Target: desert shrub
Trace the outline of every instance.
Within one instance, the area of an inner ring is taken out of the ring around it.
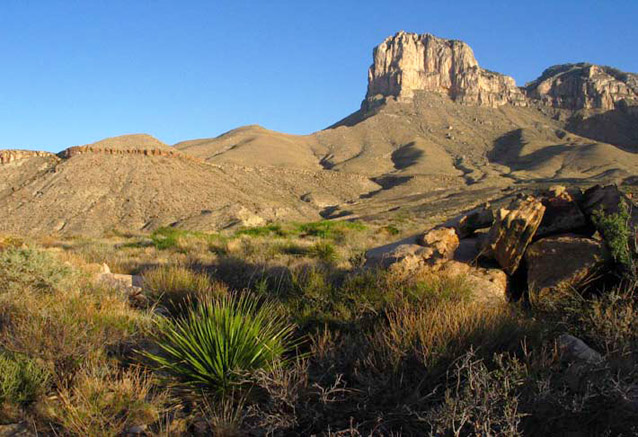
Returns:
[[[188,249],[181,246],[188,245],[185,240],[200,240],[207,244],[216,239],[217,235],[194,231],[190,231],[172,227],[161,227],[152,232],[150,237],[153,245],[159,250],[176,249]]]
[[[220,284],[212,281],[208,274],[195,272],[187,268],[173,265],[159,267],[148,271],[143,274],[144,282],[145,286],[152,298],[173,313],[178,313],[184,310],[184,307],[190,303],[204,298],[226,293],[225,288]]]
[[[321,261],[325,263],[332,263],[338,259],[338,255],[336,249],[334,245],[324,241],[315,243],[310,249],[309,253],[313,256],[317,258]]]
[[[269,224],[269,225],[257,227],[253,227],[241,229],[235,232],[235,236],[239,236],[244,235],[252,237],[260,237],[275,236],[282,237],[287,235],[287,233],[280,224]]]
[[[12,290],[18,290],[27,287],[43,291],[54,291],[70,284],[72,273],[71,268],[63,264],[51,255],[45,252],[30,248],[10,248],[0,252],[0,293]]]
[[[142,426],[152,424],[159,419],[166,400],[166,395],[155,390],[150,376],[138,369],[121,370],[110,364],[92,363],[81,369],[70,388],[65,388],[60,391],[57,400],[52,401],[49,410],[51,415],[50,420],[60,425],[65,432],[78,436],[120,436],[133,426]]]
[[[186,315],[175,320],[165,318],[159,320],[157,342],[163,354],[144,354],[161,368],[174,376],[183,383],[189,386],[199,387],[222,395],[241,379],[241,374],[259,369],[270,369],[283,363],[284,355],[294,346],[291,341],[294,327],[288,323],[273,303],[266,301],[261,303],[249,295],[237,296],[225,296],[215,300],[207,300],[190,309]]]
[[[351,231],[362,231],[366,229],[365,225],[359,222],[353,221],[330,221],[326,220],[318,222],[305,223],[298,226],[298,230],[302,235],[311,236],[327,239],[339,240],[343,239],[347,232]]]
[[[632,261],[632,252],[630,247],[630,243],[633,233],[630,223],[630,217],[628,208],[626,204],[620,203],[618,213],[606,214],[602,209],[595,211],[592,216],[592,220],[597,228],[601,233],[615,261],[621,265],[630,268]]]
[[[475,350],[471,349],[455,362],[446,378],[446,388],[444,400],[425,414],[425,420],[432,428],[433,435],[481,435],[518,436],[523,435],[520,428],[520,422],[524,415],[519,409],[519,395],[517,391],[525,382],[527,376],[527,369],[522,363],[505,355],[496,355],[493,360],[496,364],[494,370],[489,370],[483,359],[476,358]]]
[[[41,366],[36,361],[25,356],[4,352],[0,352],[0,403],[6,402],[19,403],[31,402],[37,399],[38,396],[46,392],[50,377],[49,371]]]
[[[52,378],[56,384],[64,384],[89,357],[105,353],[109,350],[139,337],[150,325],[150,318],[146,313],[133,310],[129,305],[128,299],[116,290],[76,283],[68,289],[46,294],[36,291],[22,290],[9,293],[0,294],[0,346],[29,357],[36,357],[52,369]]]

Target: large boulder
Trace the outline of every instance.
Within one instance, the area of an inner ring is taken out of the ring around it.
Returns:
[[[550,188],[542,200],[545,210],[541,223],[536,233],[536,238],[541,238],[546,236],[571,232],[591,234],[586,218],[577,203],[578,192],[571,192],[562,186],[556,186]]]
[[[492,303],[505,302],[509,293],[509,279],[506,273],[499,269],[475,267],[460,261],[451,260],[434,267],[433,270],[448,277],[463,276],[471,288],[473,300],[478,302],[487,303]]]
[[[394,245],[387,247],[382,247],[370,250],[366,254],[366,267],[378,267],[386,269],[390,268],[410,271],[415,270],[425,265],[425,259],[423,255],[426,250],[423,246],[412,243],[403,243],[405,244]]]
[[[542,295],[557,289],[572,288],[576,289],[582,286],[585,280],[591,277],[610,258],[603,243],[592,239],[574,235],[561,235],[541,239],[530,245],[525,255],[527,266],[527,278],[530,292],[538,295]]]
[[[489,206],[489,204],[484,204],[466,213],[462,214],[447,221],[440,226],[455,229],[457,234],[460,239],[466,238],[474,234],[475,231],[488,228],[493,224],[494,216],[492,209]]]
[[[512,275],[517,269],[528,245],[532,240],[542,220],[545,208],[541,201],[533,196],[516,198],[507,208],[501,208],[496,212],[494,222],[489,232],[485,249],[485,254],[495,259],[507,274]]]

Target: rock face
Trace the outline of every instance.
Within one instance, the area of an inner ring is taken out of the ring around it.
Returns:
[[[496,213],[494,223],[488,235],[487,248],[489,255],[493,257],[507,274],[511,275],[516,271],[528,245],[532,240],[543,218],[545,207],[536,197],[530,197],[516,199],[506,208],[499,209]]]
[[[552,66],[545,70],[539,78],[526,85],[525,89],[528,96],[552,107],[574,110],[587,109],[598,109],[606,111],[629,105],[638,105],[638,75],[619,71],[614,68],[583,63]]]
[[[438,38],[430,34],[419,35],[412,33],[400,32],[384,41],[373,51],[373,63],[368,72],[368,89],[366,98],[369,102],[380,96],[384,97],[391,96],[396,97],[400,100],[408,100],[412,98],[415,91],[422,90],[446,95],[456,102],[468,104],[495,107],[505,104],[526,105],[526,100],[512,78],[480,68],[471,48],[463,42]]]
[[[609,257],[602,242],[573,235],[562,235],[541,239],[529,246],[525,255],[528,268],[528,283],[531,291],[542,294],[561,287],[569,287],[578,288],[582,282],[595,272],[596,268],[601,266]]]
[[[587,230],[587,219],[579,207],[577,202],[580,192],[575,193],[571,193],[561,186],[551,188],[542,202],[546,209],[541,223],[536,233],[536,238],[540,238],[551,235],[563,233]]]
[[[6,164],[20,160],[35,157],[53,157],[54,155],[48,152],[39,151],[19,150],[0,150],[0,164]]]

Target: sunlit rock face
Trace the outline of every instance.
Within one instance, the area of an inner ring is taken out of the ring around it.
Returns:
[[[553,107],[573,110],[588,109],[599,109],[605,111],[616,109],[622,106],[631,106],[638,105],[638,75],[624,72],[613,68],[583,63],[558,65],[546,69],[540,77],[525,87],[527,95],[531,98]]]
[[[438,38],[430,34],[419,34],[400,32],[383,41],[373,52],[373,63],[369,69],[366,101],[392,96],[401,101],[411,100],[415,92],[420,90],[439,93],[448,96],[454,101],[465,104],[496,107],[505,104],[526,105],[526,99],[511,77],[488,71],[479,67],[472,50],[468,45],[461,41]]]

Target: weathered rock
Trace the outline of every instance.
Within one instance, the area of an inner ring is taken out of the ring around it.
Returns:
[[[541,239],[530,245],[526,252],[525,257],[527,264],[529,290],[540,295],[559,288],[570,287],[578,288],[584,280],[594,273],[603,264],[608,260],[609,256],[603,243],[592,239],[573,235],[561,235]]]
[[[13,424],[8,424],[0,425],[0,437],[26,437],[37,436],[37,433],[33,432],[26,424],[22,423],[17,423]]]
[[[508,103],[519,105],[526,105],[526,99],[511,77],[488,71],[479,67],[471,48],[461,41],[442,39],[429,34],[418,35],[413,33],[400,32],[383,41],[373,52],[373,64],[369,70],[367,101],[372,101],[381,96],[393,96],[401,100],[410,100],[416,91],[422,90],[434,92],[448,96],[453,100],[460,103],[495,107]]]
[[[557,341],[558,346],[562,361],[563,360],[572,363],[594,364],[599,363],[603,360],[602,356],[597,352],[591,348],[584,342],[578,338],[568,334],[562,334]]]
[[[485,204],[470,211],[453,218],[445,222],[442,227],[454,228],[460,240],[472,235],[477,230],[488,228],[492,225],[494,218],[493,212],[489,206],[489,204]]]
[[[537,238],[541,238],[549,235],[572,232],[578,233],[588,231],[588,226],[587,219],[580,209],[574,196],[564,187],[561,186],[551,187],[545,197],[543,197],[542,202],[545,207],[545,211],[543,218],[535,236]]]
[[[409,243],[392,246],[387,248],[383,247],[375,250],[371,250],[366,253],[366,267],[374,267],[389,268],[397,263],[401,264],[400,268],[410,271],[416,269],[425,265],[425,261],[422,255],[426,249],[421,245]],[[393,268],[399,268],[399,265]]]
[[[473,267],[466,263],[451,260],[434,267],[433,271],[452,277],[460,275],[464,276],[472,290],[472,299],[477,302],[490,303],[503,302],[507,300],[509,289],[509,278],[502,270]]]
[[[531,196],[529,197],[516,199],[506,208],[499,209],[496,214],[494,223],[491,228],[487,238],[486,255],[493,257],[507,274],[511,275],[516,271],[528,245],[531,241],[542,220],[545,208],[539,200]]]
[[[594,212],[602,209],[605,214],[615,214],[619,212],[623,203],[631,212],[635,213],[636,208],[632,200],[619,190],[616,185],[608,185],[606,186],[596,185],[585,191],[581,204],[582,209],[588,218],[591,218]]]
[[[36,157],[45,157],[56,158],[54,154],[48,152],[40,151],[20,150],[10,149],[5,150],[0,150],[0,164],[6,164],[14,162],[19,160],[31,158]]]
[[[539,100],[549,106],[574,110],[589,109],[612,110],[622,106],[638,104],[638,75],[619,71],[613,68],[583,63],[552,66],[545,70],[540,77],[526,86],[525,91],[530,98]]]
[[[459,238],[454,228],[440,227],[431,230],[419,237],[418,242],[425,250],[421,252],[422,256],[427,259],[430,264],[434,263],[440,260],[448,260],[452,258],[459,245]]]

